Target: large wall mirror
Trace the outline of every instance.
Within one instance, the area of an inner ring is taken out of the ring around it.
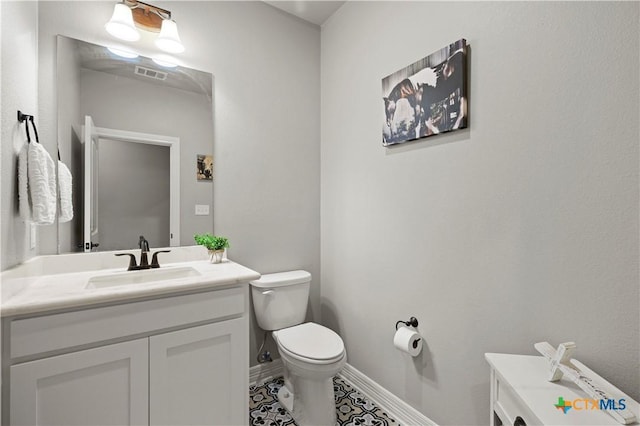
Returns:
[[[57,42],[58,146],[60,159],[70,170],[73,177],[73,220],[58,224],[58,253],[114,250],[136,248],[139,235],[144,235],[152,247],[192,245],[194,233],[212,232],[213,190],[212,179],[213,129],[212,74],[180,66],[172,67],[141,56],[127,57],[125,52],[113,51],[105,47],[58,35]],[[196,206],[209,206],[207,214],[196,214]]]

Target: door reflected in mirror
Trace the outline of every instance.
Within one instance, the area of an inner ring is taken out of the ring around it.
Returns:
[[[131,236],[126,229],[139,229],[146,239],[153,241],[159,246],[170,246],[173,238],[170,228],[170,187],[169,172],[170,164],[168,147],[148,144],[105,139],[100,141],[98,175],[98,204],[101,214],[97,240],[103,250],[115,250],[125,245],[131,245]],[[120,188],[120,190],[104,190],[107,188]],[[119,173],[119,169],[128,173]],[[144,162],[145,167],[139,167]]]
[[[102,250],[115,250],[127,247],[131,239],[130,230],[135,229],[148,240],[154,241],[159,247],[178,246],[180,239],[180,140],[176,137],[150,134],[97,127],[91,116],[86,116],[83,134],[84,156],[84,202],[82,211],[84,216],[84,251],[88,252],[95,248]]]
[[[211,74],[183,67],[163,68],[147,57],[123,58],[104,47],[58,35],[57,79],[58,89],[58,143],[61,159],[70,168],[73,178],[73,198],[74,220],[58,224],[58,253],[137,248],[138,235],[144,235],[152,247],[192,245],[194,233],[213,232],[212,215],[195,215],[194,205],[209,205],[212,213],[213,191],[212,180],[196,180],[199,154],[213,154],[213,111],[212,96],[213,78]],[[92,127],[85,125],[87,115],[94,122]]]

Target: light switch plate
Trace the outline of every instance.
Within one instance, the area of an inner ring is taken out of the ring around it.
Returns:
[[[209,215],[210,206],[208,205],[195,205],[195,215]]]

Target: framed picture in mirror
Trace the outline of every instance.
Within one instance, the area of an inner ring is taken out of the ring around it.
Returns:
[[[197,154],[196,171],[196,175],[197,181],[213,181],[213,156],[209,155]]]

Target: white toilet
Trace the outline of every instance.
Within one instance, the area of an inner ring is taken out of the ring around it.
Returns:
[[[333,377],[342,369],[346,362],[346,353],[342,339],[334,331],[313,322],[303,323],[306,314],[311,278],[310,272],[298,270],[264,275],[258,280],[251,282],[254,309],[259,326],[264,330],[271,330],[284,366],[284,386],[278,391],[278,399],[291,415],[299,426],[334,426],[336,422],[336,413],[333,388]]]

